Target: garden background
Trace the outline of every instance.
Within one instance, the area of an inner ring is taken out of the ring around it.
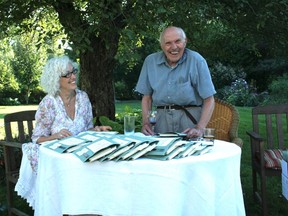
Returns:
[[[45,95],[38,83],[45,61],[53,56],[65,54],[80,63],[79,88],[87,92],[93,106],[93,114],[96,118],[104,116],[121,124],[123,112],[139,112],[141,94],[137,94],[134,90],[144,59],[149,54],[160,50],[158,38],[164,27],[171,25],[182,27],[186,33],[188,40],[187,47],[198,52],[207,60],[217,92],[216,96],[236,106],[240,113],[240,122],[239,135],[244,141],[241,166],[241,176],[247,215],[259,215],[259,206],[254,203],[251,196],[251,177],[249,141],[246,132],[251,126],[251,108],[258,105],[288,103],[288,25],[288,0],[220,0],[216,1],[202,0],[182,0],[180,5],[178,1],[162,0],[115,0],[100,0],[96,1],[80,0],[71,0],[59,1],[51,0],[35,1],[31,0],[15,1],[0,0],[0,106],[0,121],[7,110],[12,111],[16,108],[27,109],[24,105],[36,105]],[[281,181],[269,181],[272,187],[271,203],[272,215],[287,215],[287,202],[281,196]],[[1,191],[0,210],[5,203],[2,198],[4,188],[1,180]]]

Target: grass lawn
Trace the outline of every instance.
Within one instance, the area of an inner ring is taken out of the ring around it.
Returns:
[[[246,131],[251,129],[251,108],[241,107],[237,107],[240,114],[239,137],[241,137],[244,142],[242,150],[241,167],[241,179],[244,199],[246,212],[246,216],[254,216],[261,215],[261,210],[260,205],[254,202],[252,194],[252,184],[250,154],[250,144],[248,136],[246,135]],[[282,195],[281,179],[274,177],[272,178],[268,178],[268,193],[269,197],[268,201],[269,205],[269,215],[274,216],[288,216],[288,202]],[[7,113],[13,112],[26,109],[36,109],[37,106],[15,106],[10,107],[0,106],[0,139],[3,139],[4,135],[3,126],[3,116]],[[124,101],[116,103],[116,112],[119,113],[123,112],[128,109],[138,110],[142,107],[140,101]],[[6,215],[4,212],[1,214],[1,204],[5,204],[4,184],[2,180],[0,187],[0,215]],[[3,179],[2,175],[1,178]]]

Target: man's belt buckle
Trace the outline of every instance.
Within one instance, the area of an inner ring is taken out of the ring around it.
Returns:
[[[175,108],[174,103],[173,105],[169,105],[165,106],[165,108],[170,110],[175,110]],[[169,108],[167,108],[167,107],[168,107]]]

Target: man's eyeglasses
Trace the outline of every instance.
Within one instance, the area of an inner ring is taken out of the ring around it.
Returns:
[[[69,78],[73,75],[72,74],[76,75],[78,72],[79,71],[75,68],[73,68],[72,72],[68,72],[66,75],[62,75],[61,77],[65,78]]]

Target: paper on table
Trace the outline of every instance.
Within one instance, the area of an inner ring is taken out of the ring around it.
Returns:
[[[85,139],[74,137],[68,137],[60,140],[56,140],[45,145],[44,146],[49,149],[53,150],[60,153],[66,152],[68,149],[78,145],[81,144],[89,142]]]

